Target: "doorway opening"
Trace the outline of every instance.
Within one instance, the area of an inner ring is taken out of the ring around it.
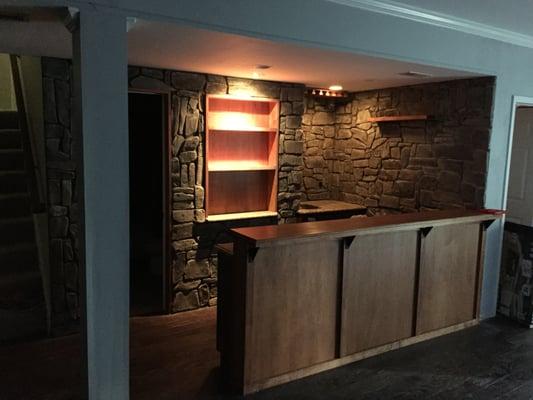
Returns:
[[[533,226],[533,207],[531,206],[533,199],[533,185],[531,185],[528,178],[533,168],[533,105],[519,105],[515,110],[510,163],[509,170],[507,196],[507,221],[522,225]]]
[[[506,181],[506,198],[504,208],[506,212],[506,219],[504,231],[500,277],[500,288],[498,306],[498,312],[527,326],[533,327],[533,303],[531,293],[533,278],[533,186],[530,178],[533,168],[533,98],[515,97],[513,103]]]
[[[166,311],[166,298],[165,216],[165,157],[166,119],[165,96],[160,94],[137,92],[129,92],[130,182],[130,312],[131,316],[158,314]]]

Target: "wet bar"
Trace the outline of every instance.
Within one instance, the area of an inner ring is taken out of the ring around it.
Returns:
[[[219,346],[223,379],[237,392],[246,394],[294,380],[371,356],[475,325],[479,319],[480,280],[482,275],[485,230],[500,214],[486,211],[445,210],[382,216],[233,229],[233,249],[229,246],[220,247],[219,314]]]

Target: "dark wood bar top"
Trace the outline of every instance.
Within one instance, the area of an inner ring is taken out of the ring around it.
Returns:
[[[500,219],[504,212],[497,210],[458,210],[443,210],[368,217],[287,224],[240,228],[230,231],[236,236],[249,242],[254,247],[265,247],[277,242],[321,237],[328,238],[340,238],[365,233],[389,232],[395,230],[413,229],[447,225],[457,223],[479,222]]]

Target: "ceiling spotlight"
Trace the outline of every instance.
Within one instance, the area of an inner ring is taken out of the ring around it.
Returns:
[[[340,85],[336,84],[337,85],[333,85],[329,86],[329,90],[334,91],[340,91],[344,88]]]
[[[261,70],[263,70],[270,69],[272,67],[269,65],[263,64],[259,64],[254,68]]]

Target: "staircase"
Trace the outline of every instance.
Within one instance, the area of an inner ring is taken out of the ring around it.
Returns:
[[[46,334],[47,326],[47,311],[45,303],[39,260],[31,198],[31,189],[32,181],[27,164],[28,157],[25,153],[23,132],[18,112],[0,112],[0,342],[16,340]]]

